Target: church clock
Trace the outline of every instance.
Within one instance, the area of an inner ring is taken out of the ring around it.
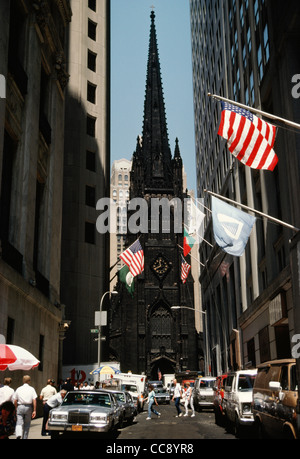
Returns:
[[[170,263],[166,260],[164,256],[160,255],[158,255],[154,262],[153,262],[151,267],[156,276],[160,278],[160,279],[164,277],[165,277],[170,270],[171,268],[171,263]]]

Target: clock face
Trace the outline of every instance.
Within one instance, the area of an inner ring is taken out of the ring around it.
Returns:
[[[165,259],[163,256],[159,255],[155,260],[152,266],[153,271],[159,276],[162,276],[168,272],[170,268],[169,264]]]

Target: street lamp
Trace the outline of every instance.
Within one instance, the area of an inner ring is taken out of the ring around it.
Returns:
[[[102,314],[102,309],[103,301],[106,295],[108,294],[115,295],[119,293],[116,291],[106,291],[102,296],[100,302],[100,309],[99,307],[100,312],[99,325],[98,324],[99,329],[98,336],[98,368],[100,368],[101,360],[101,336]],[[99,380],[100,378],[100,371],[99,373]]]
[[[195,312],[199,312],[205,315],[205,353],[206,359],[205,357],[206,363],[205,367],[206,365],[205,374],[208,375],[209,375],[208,367],[209,369],[208,362],[208,344],[207,325],[207,320],[206,311],[203,311],[199,309],[195,309],[191,307],[185,306],[171,306],[171,309],[177,310],[180,309],[187,309]]]

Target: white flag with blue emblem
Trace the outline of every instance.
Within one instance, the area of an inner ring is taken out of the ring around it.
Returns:
[[[214,236],[217,244],[227,253],[236,256],[242,256],[244,251],[256,219],[256,218],[212,196],[212,211]]]

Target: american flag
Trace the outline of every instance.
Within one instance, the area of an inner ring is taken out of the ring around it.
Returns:
[[[140,274],[144,269],[144,253],[141,245],[138,239],[132,245],[123,252],[120,255],[120,257],[125,263],[128,266],[131,273],[134,277]]]
[[[181,279],[183,283],[186,283],[187,278],[191,267],[185,260],[181,254]]]
[[[276,127],[262,120],[246,110],[230,104],[226,102],[222,102],[222,109],[221,122],[219,128],[218,134],[227,140],[227,144],[230,152],[239,160],[244,164],[255,169],[260,169],[273,171],[278,162],[278,158],[273,150],[276,134]]]

